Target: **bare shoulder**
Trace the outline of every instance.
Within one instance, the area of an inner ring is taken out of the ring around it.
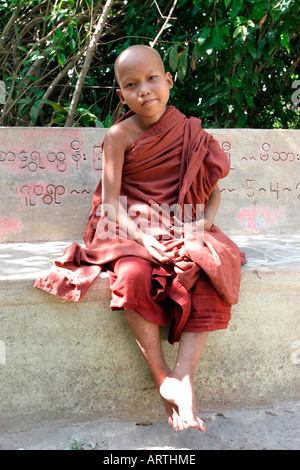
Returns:
[[[128,149],[137,138],[144,130],[138,123],[134,115],[129,117],[125,120],[119,122],[115,124],[108,130],[104,141],[105,146],[107,144],[124,152]]]
[[[135,127],[130,117],[123,121],[117,123],[110,127],[107,132],[105,136],[104,143],[104,148],[112,148],[119,151],[125,152],[130,146],[135,139],[136,134]]]
[[[104,150],[109,150],[120,151],[125,152],[125,151],[127,147],[127,138],[126,133],[124,127],[120,125],[122,123],[117,123],[110,127],[106,133],[104,140]]]

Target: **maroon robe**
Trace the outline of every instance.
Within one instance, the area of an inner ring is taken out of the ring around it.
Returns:
[[[115,281],[113,267],[116,261],[129,256],[151,262],[153,284],[150,296],[158,307],[146,318],[158,324],[171,324],[169,342],[178,341],[191,313],[191,293],[199,280],[205,293],[205,282],[213,288],[221,303],[225,302],[230,305],[238,302],[241,266],[245,261],[236,244],[215,226],[201,234],[194,231],[186,232],[184,238],[179,238],[159,225],[149,224],[149,216],[153,207],[160,207],[164,203],[168,208],[175,204],[183,210],[189,204],[195,218],[197,205],[206,206],[212,191],[220,179],[226,176],[229,171],[228,157],[213,137],[202,129],[200,120],[196,118],[187,118],[172,106],[168,106],[164,115],[155,124],[140,135],[125,153],[120,196],[126,199],[127,209],[130,215],[140,227],[148,226],[149,232],[170,249],[175,249],[175,256],[171,263],[163,264],[156,262],[144,247],[124,233],[122,229],[109,221],[106,215],[99,210],[102,202],[101,181],[98,185],[93,198],[91,211],[84,235],[85,249],[74,242],[55,263],[47,275],[36,280],[35,286],[64,299],[79,301],[103,269],[108,268],[111,274],[111,286]],[[121,305],[112,305],[112,308],[129,308],[125,302]],[[137,212],[137,204],[148,210]],[[133,114],[130,110],[121,120]]]

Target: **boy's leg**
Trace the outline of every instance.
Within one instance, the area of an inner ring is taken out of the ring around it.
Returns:
[[[194,380],[195,372],[208,336],[208,332],[182,332],[180,339],[178,353],[176,363],[172,371],[162,384],[160,388],[160,393],[164,398],[178,406],[178,411],[183,423],[190,427],[198,428],[201,431],[205,431],[205,425],[198,414],[198,409],[194,385]]]
[[[206,274],[202,272],[198,280],[192,289],[191,294],[191,312],[180,338],[178,355],[175,367],[167,379],[165,380],[160,389],[161,394],[169,400],[178,405],[180,415],[183,420],[188,422],[189,426],[204,430],[204,423],[199,419],[193,381],[197,365],[200,359],[209,331],[226,328],[230,319],[230,313],[231,305],[222,299],[219,295]]]
[[[166,377],[170,374],[170,370],[164,358],[161,346],[160,331],[159,326],[146,320],[139,314],[131,310],[125,309],[125,316],[128,324],[144,358],[151,372],[152,380],[158,389]]]
[[[153,381],[158,390],[166,378],[171,372],[165,360],[162,349],[161,344],[160,330],[159,326],[146,320],[139,314],[131,310],[125,309],[125,316],[128,324],[144,358],[150,370]],[[177,405],[162,397],[164,406],[168,416],[169,424],[177,430],[182,430],[186,427],[183,423],[178,413]]]

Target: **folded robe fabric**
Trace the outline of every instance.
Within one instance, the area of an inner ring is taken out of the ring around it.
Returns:
[[[85,294],[107,263],[113,262],[119,258],[132,255],[153,262],[153,277],[157,280],[156,284],[164,287],[169,297],[174,301],[172,325],[169,341],[173,343],[178,340],[188,318],[190,305],[187,301],[186,295],[197,280],[202,270],[206,273],[220,297],[230,304],[237,304],[239,293],[241,265],[245,263],[245,258],[235,243],[226,236],[218,227],[214,226],[208,231],[200,232],[192,230],[179,237],[164,222],[164,215],[160,215],[162,206],[169,217],[168,208],[176,207],[181,209],[181,215],[185,213],[185,207],[189,208],[192,218],[196,217],[198,208],[207,205],[211,193],[220,178],[225,177],[229,171],[228,157],[213,137],[202,129],[200,120],[192,117],[188,118],[172,106],[168,106],[164,115],[155,124],[140,135],[125,153],[120,194],[120,199],[130,215],[140,227],[145,229],[175,254],[170,265],[165,265],[155,262],[144,247],[132,239],[101,210],[102,199],[100,180],[93,197],[91,211],[84,235],[85,248],[75,243],[69,246],[61,258],[57,259],[47,275],[36,280],[34,286],[65,299],[79,301]],[[133,114],[129,111],[120,120],[126,119]],[[157,223],[153,223],[153,212],[158,216],[154,218]]]

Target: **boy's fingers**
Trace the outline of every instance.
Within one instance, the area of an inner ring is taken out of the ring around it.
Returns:
[[[175,216],[173,217],[174,225],[175,226],[182,227],[184,224],[184,222],[179,219]]]
[[[172,252],[165,252],[166,248],[167,247],[164,247],[164,251],[160,250],[160,248],[154,247],[150,247],[152,248],[150,252],[150,250],[148,250],[151,255],[152,256],[156,259],[161,262],[165,262],[169,261],[174,258],[174,253]]]
[[[157,241],[158,242],[154,244],[154,247],[159,250],[163,252],[164,252],[168,249],[165,246]]]

